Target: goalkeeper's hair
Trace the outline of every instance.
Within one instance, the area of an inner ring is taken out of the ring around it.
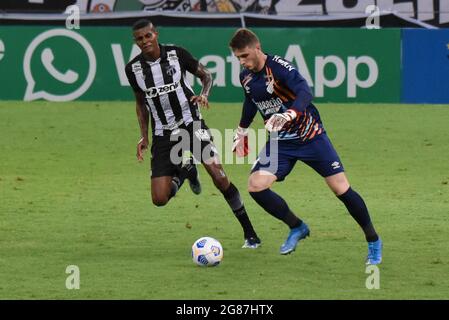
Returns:
[[[146,19],[139,19],[133,24],[132,29],[133,31],[144,28],[148,26],[149,26],[155,29],[155,27],[150,20]]]
[[[250,30],[246,28],[239,28],[234,34],[229,43],[229,47],[234,50],[237,49],[242,49],[246,47],[253,47],[260,42],[256,34]]]

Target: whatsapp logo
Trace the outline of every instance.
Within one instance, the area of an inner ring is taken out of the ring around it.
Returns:
[[[73,31],[65,29],[53,29],[40,34],[31,42],[26,51],[23,66],[25,78],[27,82],[27,86],[24,97],[25,102],[38,99],[43,99],[51,101],[70,101],[76,99],[85,93],[91,85],[95,77],[96,71],[96,59],[94,51],[88,41],[81,35]]]

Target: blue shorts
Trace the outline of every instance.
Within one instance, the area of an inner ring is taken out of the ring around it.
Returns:
[[[323,177],[327,177],[345,171],[339,157],[331,142],[324,132],[308,143],[300,143],[296,140],[280,140],[276,141],[270,140],[267,142],[253,166],[251,173],[261,170],[267,171],[275,175],[278,181],[282,181],[291,171],[298,160],[303,162],[312,168]],[[273,151],[277,148],[278,152]]]

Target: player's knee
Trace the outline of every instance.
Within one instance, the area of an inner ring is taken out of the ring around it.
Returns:
[[[269,181],[261,176],[257,175],[253,175],[255,176],[250,176],[250,177],[248,181],[248,192],[259,192],[269,188],[271,185],[270,181]]]
[[[159,207],[161,206],[165,206],[168,203],[169,199],[167,196],[162,196],[154,195],[153,194],[152,199],[153,204]]]
[[[329,187],[333,192],[336,196],[340,196],[348,190],[350,186],[349,182],[344,173],[339,173],[332,176],[326,177],[325,180]]]

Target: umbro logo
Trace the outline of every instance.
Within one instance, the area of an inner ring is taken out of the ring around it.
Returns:
[[[336,161],[331,164],[331,165],[334,170],[339,169],[341,166],[339,162],[337,161]]]

